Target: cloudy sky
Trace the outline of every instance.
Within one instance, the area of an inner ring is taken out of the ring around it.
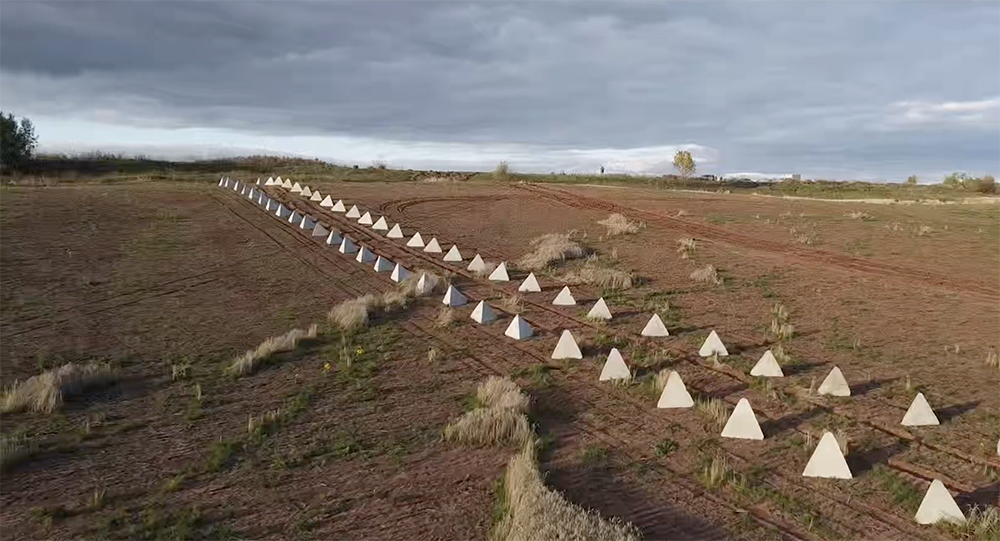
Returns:
[[[611,171],[654,173],[669,171],[673,151],[689,148],[704,172],[800,173],[813,178],[900,180],[913,173],[929,180],[954,170],[1000,173],[1000,1],[591,2],[539,0],[519,3],[445,1],[441,2],[364,0],[355,2],[165,2],[5,1],[0,9],[0,109],[33,119],[44,151],[112,150],[172,157],[210,156],[264,151],[309,156],[350,164],[382,160],[396,167],[490,169],[502,159],[519,171],[593,171],[603,164]]]

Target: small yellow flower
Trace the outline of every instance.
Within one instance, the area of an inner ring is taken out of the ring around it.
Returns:
[[[364,352],[364,350],[360,347],[356,349],[356,354],[358,355],[362,355]]]
[[[323,366],[323,370],[326,372],[328,372],[332,370],[332,366],[330,362],[326,362]]]

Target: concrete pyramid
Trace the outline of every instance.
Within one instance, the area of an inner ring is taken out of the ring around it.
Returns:
[[[680,375],[675,371],[670,371],[666,382],[657,403],[657,408],[663,409],[680,408],[693,408],[694,402],[688,391]]]
[[[303,215],[303,218],[300,224],[300,228],[304,230],[311,230],[315,227],[316,223],[314,219],[307,215]]]
[[[285,179],[282,184],[282,187],[286,189],[292,189],[294,186],[290,180],[289,179]]]
[[[265,210],[268,211],[276,210],[278,204],[274,200],[269,198],[266,203]]]
[[[842,397],[850,396],[851,392],[849,385],[838,367],[834,367],[818,388],[818,394],[823,395],[841,396]]]
[[[660,337],[669,336],[669,332],[662,321],[658,314],[654,313],[646,325],[641,332],[641,336],[656,337]]]
[[[388,225],[384,216],[382,216],[373,224],[372,229],[375,230],[387,230],[389,229]]]
[[[264,185],[266,186],[270,186],[274,184],[274,180],[273,177],[268,177],[268,179],[266,180]]]
[[[334,212],[344,212],[347,210],[342,200],[338,200],[333,206],[331,209]]]
[[[802,475],[806,477],[814,477],[844,479],[852,479],[853,475],[843,455],[840,447],[834,435],[830,431],[825,431],[805,468]]]
[[[518,288],[518,292],[540,292],[541,290],[540,286],[534,274],[533,273],[529,273],[528,277],[522,282]]]
[[[425,273],[422,273],[420,277],[417,282],[417,290],[419,295],[424,295],[429,294],[432,290],[432,286],[429,282]]]
[[[533,330],[529,324],[519,315],[515,315],[513,319],[505,331],[505,335],[516,340],[523,340],[533,336]]]
[[[457,245],[453,245],[452,247],[443,258],[444,261],[453,262],[461,262],[463,259]]]
[[[443,251],[440,246],[435,236],[431,239],[424,248],[423,252],[434,253],[440,253]]]
[[[603,367],[599,377],[599,381],[620,380],[627,380],[631,379],[631,373],[622,356],[617,348],[612,348]]]
[[[331,197],[328,194],[322,201],[319,205],[323,208],[329,208],[333,207],[334,204]]]
[[[239,192],[241,196],[245,196],[247,192],[247,187],[244,183],[239,191]]]
[[[302,221],[303,215],[296,210],[292,212],[292,213],[289,217],[288,222],[294,226],[298,226]]]
[[[254,199],[256,196],[256,190],[253,188],[249,188],[251,189],[247,192],[246,197],[249,199]]]
[[[761,440],[764,438],[763,434],[748,400],[745,398],[741,398],[726,424],[721,434],[722,437],[741,439]]]
[[[551,356],[552,359],[582,359],[582,353],[574,338],[569,330],[563,330],[558,342]]]
[[[496,315],[492,308],[484,301],[480,301],[472,312],[470,317],[475,321],[482,324],[489,323],[496,319]]]
[[[281,177],[279,176],[277,176],[275,180],[275,185],[283,185],[283,181]]]
[[[323,197],[318,190],[314,192],[313,193],[309,200],[312,201],[322,201]]]
[[[346,216],[348,218],[360,218],[361,216],[360,212],[357,206],[355,205],[354,205],[347,211]]]
[[[393,238],[395,239],[404,238],[402,231],[399,224],[395,224],[389,231],[387,234],[387,238]]]
[[[486,264],[480,255],[477,253],[476,255],[470,263],[466,269],[473,272],[481,271],[487,269]]]
[[[612,319],[612,314],[602,296],[587,314],[587,318],[592,319],[608,320]]]
[[[455,307],[465,305],[467,302],[467,298],[458,291],[454,286],[449,284],[448,288],[443,298],[442,303],[450,307]]]
[[[257,182],[256,180],[256,185],[261,185],[261,178],[258,177]]]
[[[494,270],[489,276],[488,279],[492,281],[507,282],[509,281],[509,276],[507,271],[505,262],[501,262]]]
[[[401,282],[407,279],[411,274],[409,270],[402,266],[397,262],[390,276],[390,279],[395,282]]]
[[[576,302],[568,286],[564,286],[552,303],[554,305],[565,306],[569,306],[576,305]]]
[[[370,213],[366,211],[364,215],[363,215],[358,219],[358,223],[364,225],[373,225],[374,221]]]
[[[331,232],[321,223],[317,223],[312,231],[311,237],[326,237]]]
[[[325,243],[331,246],[337,245],[338,247],[342,243],[343,239],[339,233],[339,232],[335,230],[331,230],[331,231],[327,237]]]
[[[936,478],[927,490],[915,516],[917,524],[932,524],[942,521],[965,524],[966,518],[943,483]]]
[[[275,211],[275,216],[280,217],[278,218],[284,219],[288,217],[292,212],[284,205],[279,203]]]
[[[421,236],[419,232],[416,232],[413,236],[406,244],[406,246],[411,247],[424,247],[424,243]]]
[[[302,189],[301,185],[297,182],[295,182],[291,189],[290,188],[291,193],[301,193]]]
[[[918,392],[916,396],[911,403],[901,422],[902,426],[935,426],[940,424],[938,419],[935,413],[928,403],[925,397],[922,393]]]
[[[783,372],[776,359],[770,350],[767,350],[751,370],[749,375],[754,376],[777,377],[783,377]]]
[[[378,256],[375,262],[374,267],[375,272],[388,272],[393,270],[394,264],[390,261],[382,256]]]
[[[340,253],[348,254],[353,253],[357,251],[357,247],[348,237],[343,237],[339,249]]]
[[[309,186],[304,186],[300,192],[303,197],[309,197],[312,195],[312,191]]]
[[[713,355],[724,356],[728,356],[728,351],[716,332],[713,329],[699,350],[699,355],[703,357],[708,357]]]
[[[370,263],[375,262],[376,256],[370,249],[365,246],[361,246],[355,259],[358,263]]]
[[[218,182],[218,186],[223,186],[225,179],[225,177],[220,177],[220,181]]]

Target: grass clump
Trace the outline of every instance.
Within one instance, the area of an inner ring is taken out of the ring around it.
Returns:
[[[1000,367],[1000,357],[995,349],[991,347],[988,352],[985,360],[985,364],[990,367]]]
[[[501,446],[513,444],[522,445],[529,441],[532,433],[526,415],[529,404],[528,397],[521,392],[519,387],[508,378],[492,376],[478,386],[476,397],[477,407],[466,413],[456,421],[446,426],[444,430],[444,440],[478,446]]]
[[[969,510],[964,524],[947,521],[940,522],[941,526],[956,537],[972,540],[1000,540],[1000,511],[997,507],[976,505]]]
[[[634,234],[641,228],[643,224],[630,220],[620,213],[613,213],[606,219],[598,221],[597,224],[604,225],[607,229],[607,237],[615,236],[627,234]]]
[[[701,480],[704,485],[709,488],[715,488],[719,486],[729,478],[729,470],[728,465],[723,457],[715,457],[705,463],[701,472]]]
[[[389,290],[380,295],[368,294],[344,301],[333,307],[328,313],[328,321],[344,332],[353,332],[368,326],[372,317],[379,314],[386,314],[396,312],[407,307],[412,299],[440,290],[444,280],[439,276],[432,273],[421,271],[416,271],[396,288]],[[419,286],[420,276],[424,277],[423,291]]]
[[[550,233],[535,238],[530,241],[531,251],[520,258],[517,263],[518,267],[528,270],[541,270],[549,266],[553,263],[582,257],[587,253],[583,246],[571,239],[571,233]]]
[[[656,456],[661,458],[671,454],[679,448],[679,444],[671,438],[665,438],[654,445],[654,452]]]
[[[717,269],[712,264],[708,264],[703,267],[697,269],[690,274],[690,278],[698,282],[718,285],[722,284],[722,279],[718,275]]]
[[[563,281],[570,284],[587,284],[609,289],[620,290],[630,289],[634,286],[636,279],[634,273],[599,264],[599,258],[592,258],[582,267],[568,273],[562,277]]]
[[[21,382],[15,382],[11,388],[5,391],[0,399],[0,411],[7,413],[26,411],[49,413],[61,407],[66,397],[80,394],[90,389],[104,386],[116,380],[117,374],[108,363],[92,362],[85,365],[70,363],[47,371]]]
[[[515,293],[510,295],[503,295],[501,298],[500,306],[506,311],[513,314],[519,314],[523,309],[523,297],[519,294]]]
[[[484,267],[473,272],[474,276],[478,278],[483,279],[488,278],[494,271],[497,267],[499,263],[491,262],[484,262]]]
[[[19,463],[25,461],[37,452],[37,446],[22,435],[0,435],[0,470],[5,471]]]
[[[494,180],[501,181],[509,181],[509,165],[507,161],[502,161],[498,163],[493,172],[493,176]]]
[[[384,305],[382,296],[371,294],[366,294],[353,299],[346,300],[333,307],[328,314],[328,319],[331,323],[345,332],[351,332],[368,326],[371,316]]]
[[[721,429],[726,423],[728,419],[728,413],[725,404],[722,400],[714,398],[707,398],[705,399],[696,399],[694,406],[695,410],[704,415],[715,425]]]
[[[680,255],[681,259],[690,259],[697,247],[697,241],[692,238],[681,238],[677,240],[677,251]]]
[[[318,333],[318,328],[316,324],[312,324],[308,329],[293,329],[280,336],[268,338],[253,350],[249,350],[242,355],[233,360],[231,364],[225,369],[229,375],[241,376],[253,374],[259,368],[260,362],[277,353],[294,350],[302,339],[314,339]]]

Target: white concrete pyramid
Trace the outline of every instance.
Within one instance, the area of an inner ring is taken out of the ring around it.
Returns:
[[[749,375],[754,376],[777,377],[783,377],[783,372],[772,352],[768,349],[751,370]]]
[[[480,301],[472,312],[470,317],[475,321],[483,324],[492,322],[496,319],[496,315],[492,308],[484,301]]]
[[[258,177],[257,182],[256,180],[256,185],[261,185],[261,178]]]
[[[254,199],[256,196],[256,192],[255,188],[252,188],[247,192],[246,197],[249,199]]]
[[[355,259],[358,263],[371,263],[375,261],[376,255],[370,249],[365,246],[361,246]]]
[[[431,239],[424,248],[423,252],[434,253],[440,253],[443,251],[440,246],[435,236]]]
[[[391,228],[387,234],[387,238],[392,238],[396,239],[400,238],[404,238],[402,231],[398,223]]]
[[[967,520],[960,508],[956,503],[945,485],[940,480],[935,479],[927,490],[915,516],[917,524],[932,524],[942,521],[964,524]]]
[[[319,205],[324,208],[329,208],[333,207],[334,204],[332,200],[331,196],[327,195],[322,201]]]
[[[220,177],[220,182],[219,180],[218,186],[223,186],[225,179],[225,177]]]
[[[411,275],[410,271],[405,268],[398,263],[397,262],[390,276],[390,279],[395,282],[401,282],[406,279]]]
[[[275,216],[279,217],[280,219],[284,219],[288,217],[291,213],[289,209],[282,204],[279,204],[275,211]]]
[[[283,185],[283,181],[281,177],[279,176],[277,176],[275,180],[275,184],[278,185]]]
[[[304,186],[301,191],[300,194],[304,197],[309,197],[312,195],[312,191],[309,186]]]
[[[394,264],[389,260],[380,256],[378,256],[375,262],[374,267],[375,272],[388,272],[393,270]]]
[[[552,303],[553,305],[566,306],[576,305],[576,302],[568,286],[564,286]]]
[[[287,221],[294,226],[298,226],[301,222],[304,216],[296,210],[292,212]]]
[[[932,426],[940,424],[938,418],[922,393],[918,392],[916,396],[911,403],[901,422],[902,426]]]
[[[301,193],[302,189],[301,185],[297,182],[295,182],[291,189],[290,188],[291,193]]]
[[[654,313],[646,325],[641,332],[641,336],[654,337],[662,337],[669,336],[669,332],[662,321],[658,314]]]
[[[478,252],[470,263],[466,269],[473,272],[481,271],[487,269],[486,264]]]
[[[265,183],[265,186],[270,186],[274,184],[274,180],[273,177],[268,177],[268,178]]]
[[[432,291],[432,287],[427,278],[426,274],[423,272],[417,282],[417,290],[420,295],[424,295],[428,294]]]
[[[569,330],[563,330],[558,342],[551,356],[552,359],[582,359],[582,353],[573,336]]]
[[[448,288],[443,298],[442,303],[450,307],[455,307],[465,305],[467,302],[467,298],[458,291],[453,285],[449,284]]]
[[[292,183],[289,179],[285,179],[282,184],[282,187],[286,189],[290,189],[294,188]]]
[[[331,209],[334,212],[344,212],[347,210],[342,200],[338,200],[333,206]]]
[[[307,215],[303,215],[303,219],[300,223],[300,228],[304,230],[311,230],[315,227],[316,223],[314,219]]]
[[[741,439],[762,440],[764,437],[751,406],[746,398],[741,398],[726,424],[721,434],[722,437]]]
[[[424,247],[424,243],[421,236],[419,232],[416,232],[413,236],[406,244],[406,246],[411,247]]]
[[[382,216],[373,224],[372,229],[375,230],[387,230],[389,229],[388,225],[384,216]]]
[[[312,201],[322,201],[323,197],[317,189],[312,195],[309,200]]]
[[[843,455],[840,447],[834,435],[830,431],[825,431],[805,468],[802,475],[806,477],[834,478],[839,479],[852,479],[853,475]]]
[[[312,232],[311,237],[326,237],[331,232],[321,223],[317,223]]]
[[[591,319],[612,320],[612,314],[602,296],[587,314],[587,318]]]
[[[603,367],[599,377],[599,381],[620,380],[627,380],[631,379],[631,373],[622,356],[617,348],[612,348]]]
[[[354,205],[347,211],[346,216],[348,218],[360,218],[361,214],[357,206]]]
[[[714,329],[712,330],[699,350],[699,355],[703,357],[708,357],[713,355],[724,356],[728,356],[728,352],[725,346]]]
[[[519,315],[515,315],[513,319],[505,331],[505,335],[516,340],[523,340],[533,336],[533,328]]]
[[[533,273],[529,273],[526,279],[522,282],[518,288],[518,292],[540,292],[541,290],[540,286],[537,279]]]
[[[450,262],[461,262],[463,259],[457,245],[453,245],[452,247],[444,257],[443,260]]]
[[[343,237],[339,249],[340,253],[348,254],[353,253],[357,251],[357,247],[348,237]]]
[[[239,191],[240,195],[242,196],[246,195],[247,189],[247,187],[244,183],[241,187],[241,188]]]
[[[676,371],[670,371],[663,389],[657,403],[657,408],[663,409],[680,408],[693,408],[694,402],[681,377]]]
[[[488,279],[492,281],[507,282],[509,281],[509,276],[507,271],[505,262],[501,262],[494,270],[489,276]]]
[[[839,368],[835,366],[821,384],[818,389],[818,394],[823,395],[841,396],[842,397],[850,396],[851,392],[850,388],[845,378]]]
[[[331,230],[331,231],[327,237],[325,242],[327,245],[334,246],[334,245],[338,246],[342,243],[343,239],[339,233],[339,232],[335,230]]]
[[[370,212],[366,212],[358,219],[358,223],[364,225],[372,225],[374,222]]]
[[[278,203],[274,201],[275,200],[269,198],[267,201],[265,208],[265,211],[269,211],[276,210],[278,205]]]

